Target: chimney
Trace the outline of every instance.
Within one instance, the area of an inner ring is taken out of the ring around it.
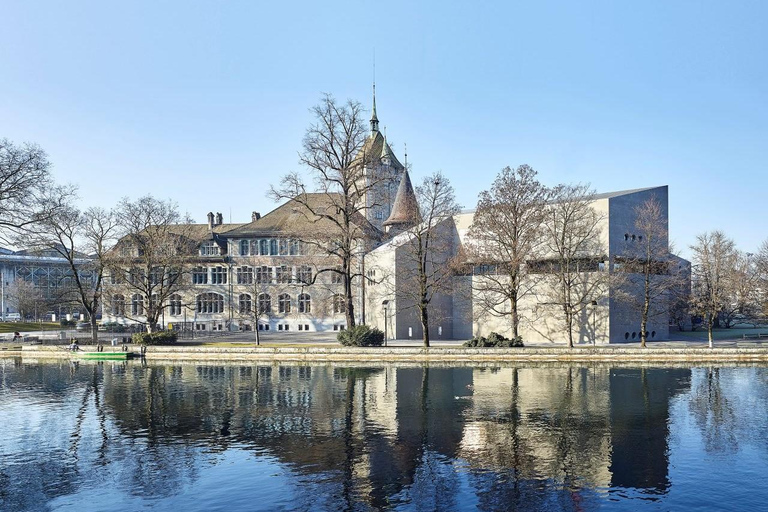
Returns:
[[[252,222],[254,222],[260,219],[260,217],[261,217],[259,212],[254,211],[253,213],[252,211]]]
[[[223,217],[222,213],[218,212],[216,214],[216,226],[222,225],[223,223]]]
[[[214,214],[211,212],[210,211],[207,215],[209,229],[211,229],[215,226],[214,221]]]

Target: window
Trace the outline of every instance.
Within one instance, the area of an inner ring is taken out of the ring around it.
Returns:
[[[222,266],[212,267],[211,274],[211,284],[227,284],[227,268]]]
[[[333,296],[332,301],[333,313],[335,314],[346,313],[346,303],[345,298],[342,294],[337,294]]]
[[[223,295],[215,293],[205,293],[197,296],[197,313],[222,313],[224,309],[224,304]]]
[[[297,268],[296,276],[296,280],[301,283],[308,284],[312,281],[312,268],[307,265],[302,265]]]
[[[136,268],[132,268],[129,273],[129,283],[133,285],[140,285],[144,283],[145,279],[145,275],[143,270]]]
[[[176,316],[181,315],[182,311],[182,301],[181,296],[177,294],[172,294],[169,299],[169,314],[172,316]]]
[[[269,240],[270,245],[270,249],[269,254],[275,256],[273,255],[278,255],[278,242],[276,239],[273,239]]]
[[[250,254],[250,244],[248,240],[241,240],[240,243],[240,255],[245,256]]]
[[[252,302],[250,294],[240,294],[239,299],[239,314],[248,314],[252,312]]]
[[[193,269],[192,276],[192,280],[193,284],[207,284],[208,280],[208,271],[206,267],[197,267]]]
[[[125,316],[125,299],[123,295],[113,295],[112,300],[112,311],[113,315],[120,316]]]
[[[300,246],[299,241],[295,240],[291,240],[290,245],[290,255],[294,256],[300,254]]]
[[[159,285],[163,283],[164,270],[160,267],[156,267],[151,270],[150,276],[150,283],[153,285]]]
[[[144,303],[143,296],[139,294],[134,294],[131,299],[131,316],[140,316],[144,314]]]
[[[343,280],[342,281],[342,276],[341,272],[337,269],[331,271],[331,284],[341,284]]]
[[[212,256],[219,255],[220,251],[218,245],[213,241],[205,241],[200,246],[200,256]]]
[[[271,314],[272,310],[271,303],[271,295],[262,293],[258,297],[258,312],[261,314]]]
[[[237,284],[253,284],[253,268],[249,266],[242,266],[237,269]]]
[[[303,294],[298,295],[298,313],[311,313],[311,299],[309,294]]]
[[[256,267],[256,283],[270,283],[272,279],[271,272],[271,268],[266,266]]]
[[[257,240],[251,240],[250,243],[250,255],[258,255],[259,253],[259,245]]]
[[[291,267],[283,265],[281,266],[275,267],[276,277],[276,283],[291,283]]]
[[[278,241],[279,249],[279,255],[288,255],[289,253],[289,241],[287,240],[282,239]]]
[[[378,209],[375,212],[375,218],[380,220],[384,218],[384,212]]]
[[[260,255],[269,255],[269,247],[268,240],[264,239],[260,239],[259,242],[260,251]]]
[[[291,300],[289,294],[281,294],[278,298],[278,309],[279,313],[291,313]]]

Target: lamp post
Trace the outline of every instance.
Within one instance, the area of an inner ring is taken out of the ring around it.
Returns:
[[[591,304],[593,308],[593,346],[596,346],[596,313],[598,302],[594,299],[591,303]]]
[[[389,300],[384,300],[382,303],[384,315],[384,344],[385,348],[387,346],[388,332],[387,322],[388,318],[387,313]]]

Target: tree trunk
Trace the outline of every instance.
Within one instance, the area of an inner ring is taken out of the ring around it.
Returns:
[[[428,313],[427,304],[422,304],[420,307],[420,314],[423,333],[423,341],[424,347],[430,347],[430,341],[428,319]]]
[[[711,314],[709,315],[708,316],[708,323],[707,321],[708,329],[708,344],[709,348],[713,348],[713,330],[714,324],[713,315]]]
[[[344,272],[343,280],[344,282],[344,291],[346,308],[345,309],[345,314],[347,326],[346,328],[353,328],[355,325],[353,300],[352,291],[352,284],[350,262],[348,259],[343,262]]]
[[[98,327],[96,317],[93,313],[90,317],[91,331],[91,340],[94,345],[98,344]]]
[[[512,337],[517,338],[519,334],[519,313],[518,308],[517,297],[515,296],[510,299],[510,305],[512,325]]]

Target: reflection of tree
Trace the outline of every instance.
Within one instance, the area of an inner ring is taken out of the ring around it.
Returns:
[[[738,450],[738,441],[735,434],[737,429],[736,415],[730,399],[724,391],[720,378],[720,368],[709,368],[697,370],[697,376],[689,405],[694,421],[702,434],[705,450],[711,453],[733,454]]]

